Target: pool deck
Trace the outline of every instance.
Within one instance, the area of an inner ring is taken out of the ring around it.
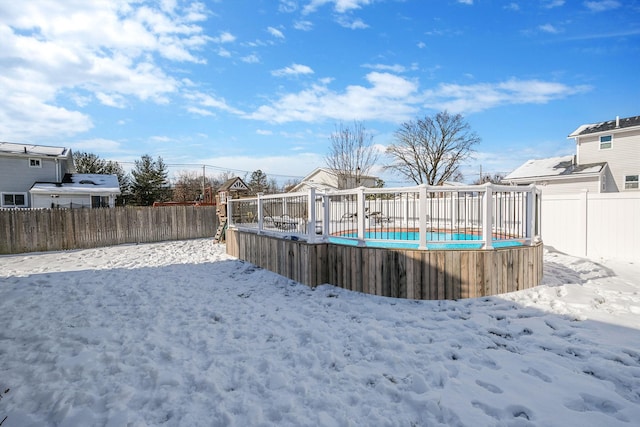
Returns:
[[[354,291],[389,297],[430,300],[472,298],[500,294],[535,287],[541,282],[543,271],[543,246],[541,242],[534,245],[511,246],[487,250],[479,249],[443,249],[421,250],[406,248],[391,248],[365,247],[327,243],[310,244],[303,241],[290,240],[230,228],[227,232],[227,253],[256,265],[312,287],[323,284],[330,284]]]

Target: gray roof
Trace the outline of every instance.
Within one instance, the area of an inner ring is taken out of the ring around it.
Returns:
[[[565,156],[541,159],[530,160],[506,176],[503,181],[530,179],[537,178],[545,178],[547,179],[556,177],[579,176],[598,174],[606,167],[607,163],[605,162],[578,165],[574,164],[574,156]]]
[[[582,125],[572,133],[568,137],[584,136],[583,135],[612,131],[618,129],[640,126],[640,116],[634,116],[632,117],[616,119],[594,124],[588,124]]]
[[[6,142],[0,142],[0,152],[16,155],[46,156],[61,157],[65,157],[69,155],[70,150],[64,147],[46,146],[30,144],[22,144]]]

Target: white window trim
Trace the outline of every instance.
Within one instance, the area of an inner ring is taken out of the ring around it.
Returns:
[[[601,135],[599,138],[599,149],[602,150],[609,150],[613,148],[613,139],[614,139],[612,134],[609,134],[605,135]],[[604,137],[608,137],[611,139],[607,142],[609,145],[609,147],[602,147],[602,138]]]
[[[24,192],[2,192],[4,193],[0,193],[0,206],[6,208],[24,208],[28,207],[28,203],[29,201],[28,197],[28,193]],[[4,198],[6,194],[13,195],[22,195],[24,196],[25,204],[23,205],[5,205],[4,202]]]
[[[624,189],[627,190],[636,190],[640,189],[640,175],[636,174],[637,175],[625,175],[624,178]],[[627,188],[627,184],[631,184],[632,183],[636,185],[636,187],[634,188]],[[627,178],[630,177],[636,177],[637,181],[628,181]]]
[[[42,168],[42,160],[38,158],[29,158],[29,167],[32,168]],[[37,165],[33,165],[32,162],[33,161],[37,162]]]

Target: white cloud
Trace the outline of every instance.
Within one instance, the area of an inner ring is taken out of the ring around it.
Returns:
[[[280,39],[284,39],[285,37],[283,33],[279,30],[273,27],[268,27],[267,30],[273,37]]]
[[[546,8],[551,8],[560,7],[564,5],[565,4],[565,0],[546,0],[544,6]]]
[[[522,104],[544,104],[556,99],[560,99],[575,94],[590,90],[589,86],[570,86],[560,83],[531,80],[522,80],[513,79],[500,83],[483,83],[471,85],[442,84],[435,89],[424,91],[424,105],[429,108],[440,110],[446,110],[456,113],[481,111],[505,105]]]
[[[327,4],[333,4],[334,10],[338,13],[344,13],[352,10],[361,8],[363,5],[367,5],[371,4],[374,0],[311,0],[303,9],[303,14],[308,14],[316,11],[318,8]]]
[[[458,3],[467,4],[467,5],[471,5],[473,4],[473,0],[458,0]]]
[[[211,111],[206,109],[193,106],[189,106],[188,108],[187,106],[187,111],[193,114],[203,116],[216,116],[214,115],[216,114]]]
[[[104,2],[52,2],[45,0],[32,0],[28,2],[5,2],[2,6],[2,22],[0,26],[0,61],[3,65],[0,92],[3,102],[0,106],[0,132],[7,136],[32,135],[71,135],[86,131],[92,127],[91,119],[85,114],[71,109],[87,107],[93,99],[106,106],[121,108],[134,100],[151,101],[162,104],[169,103],[169,96],[176,94],[181,86],[181,80],[175,78],[163,68],[161,59],[176,62],[204,63],[198,52],[209,40],[198,23],[206,18],[202,4],[195,2],[180,10],[172,1],[155,5],[134,1]]]
[[[348,86],[342,93],[335,92],[329,89],[327,80],[316,83],[310,88],[297,93],[286,94],[270,104],[262,106],[246,117],[252,119],[281,123],[296,121],[311,122],[322,121],[326,119],[349,120],[379,120],[389,122],[397,122],[405,119],[416,111],[415,100],[417,85],[414,81],[388,73],[372,72],[365,77],[370,85],[366,87],[357,85]]]
[[[497,83],[481,83],[469,85],[449,84],[442,84],[435,88],[419,92],[417,82],[390,73],[372,72],[365,77],[369,85],[365,86],[355,85],[348,86],[341,92],[330,90],[328,81],[320,81],[301,92],[284,94],[269,104],[263,105],[244,117],[251,119],[278,123],[299,122],[320,122],[326,120],[377,120],[390,123],[397,123],[411,118],[417,112],[425,108],[436,110],[446,110],[457,113],[477,112],[505,105],[522,104],[541,104],[590,90],[588,86],[571,86],[560,83],[535,80],[523,80],[513,79]]]
[[[292,64],[291,66],[276,70],[272,71],[271,74],[275,76],[288,76],[306,74],[314,74],[313,70],[309,67],[305,65],[297,64]]]
[[[350,19],[345,16],[340,15],[337,19],[336,22],[343,27],[351,29],[364,29],[370,27],[360,19],[356,18],[357,19]]]
[[[601,1],[586,1],[584,4],[587,8],[594,12],[600,12],[608,10],[615,9],[621,6],[620,2],[616,0],[603,0]]]
[[[303,31],[309,31],[313,28],[313,24],[311,21],[305,20],[299,20],[294,22],[294,29],[295,29]]]
[[[246,63],[259,63],[260,61],[259,57],[255,54],[251,54],[241,58],[241,62],[242,61]]]
[[[280,0],[278,10],[282,12],[289,13],[296,11],[298,7],[297,2],[296,0]]]
[[[368,68],[380,71],[386,71],[394,73],[402,73],[406,71],[406,67],[403,66],[398,64],[391,65],[381,64],[363,64],[363,68]]]
[[[268,130],[258,129],[257,131],[256,129],[256,134],[261,135],[271,135],[274,133],[270,130]]]
[[[197,92],[184,94],[184,99],[191,101],[196,104],[196,106],[192,106],[187,110],[197,114],[204,115],[212,115],[212,113],[204,113],[205,110],[200,111],[200,107],[208,107],[238,115],[242,115],[243,112],[235,108],[228,105],[225,99],[221,98],[218,98],[208,94]]]
[[[235,41],[236,37],[232,34],[228,32],[223,32],[218,36],[213,38],[212,40],[217,43],[223,44],[224,43],[230,43]]]
[[[538,27],[541,31],[552,34],[556,34],[560,32],[561,31],[551,24],[545,24]]]
[[[125,97],[119,94],[108,94],[101,92],[96,92],[96,98],[104,105],[117,108],[124,108],[126,104]]]
[[[121,150],[121,143],[113,140],[101,138],[93,138],[95,139],[90,139],[78,141],[71,143],[70,146],[74,151],[84,151],[88,152],[97,151],[116,152]]]
[[[316,153],[304,152],[296,152],[285,156],[278,156],[274,155],[261,157],[253,155],[241,156],[219,156],[209,159],[201,159],[202,163],[217,165],[241,165],[242,169],[246,171],[254,171],[260,169],[269,177],[278,177],[278,179],[295,178],[301,178],[308,174],[318,165],[324,164],[324,156]],[[283,171],[288,171],[286,176],[282,175]]]
[[[520,10],[520,7],[518,3],[512,2],[510,3],[504,7],[505,9],[509,10],[516,11]]]

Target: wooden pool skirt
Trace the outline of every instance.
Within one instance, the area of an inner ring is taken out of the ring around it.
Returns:
[[[539,242],[532,246],[514,246],[487,250],[479,249],[454,249],[428,250],[350,246],[331,243],[312,244],[302,241],[289,240],[236,229],[228,229],[226,235],[226,250],[228,254],[278,274],[312,287],[324,284],[329,284],[354,291],[388,297],[431,300],[473,298],[500,294],[534,287],[540,284],[543,274],[543,243]]]

